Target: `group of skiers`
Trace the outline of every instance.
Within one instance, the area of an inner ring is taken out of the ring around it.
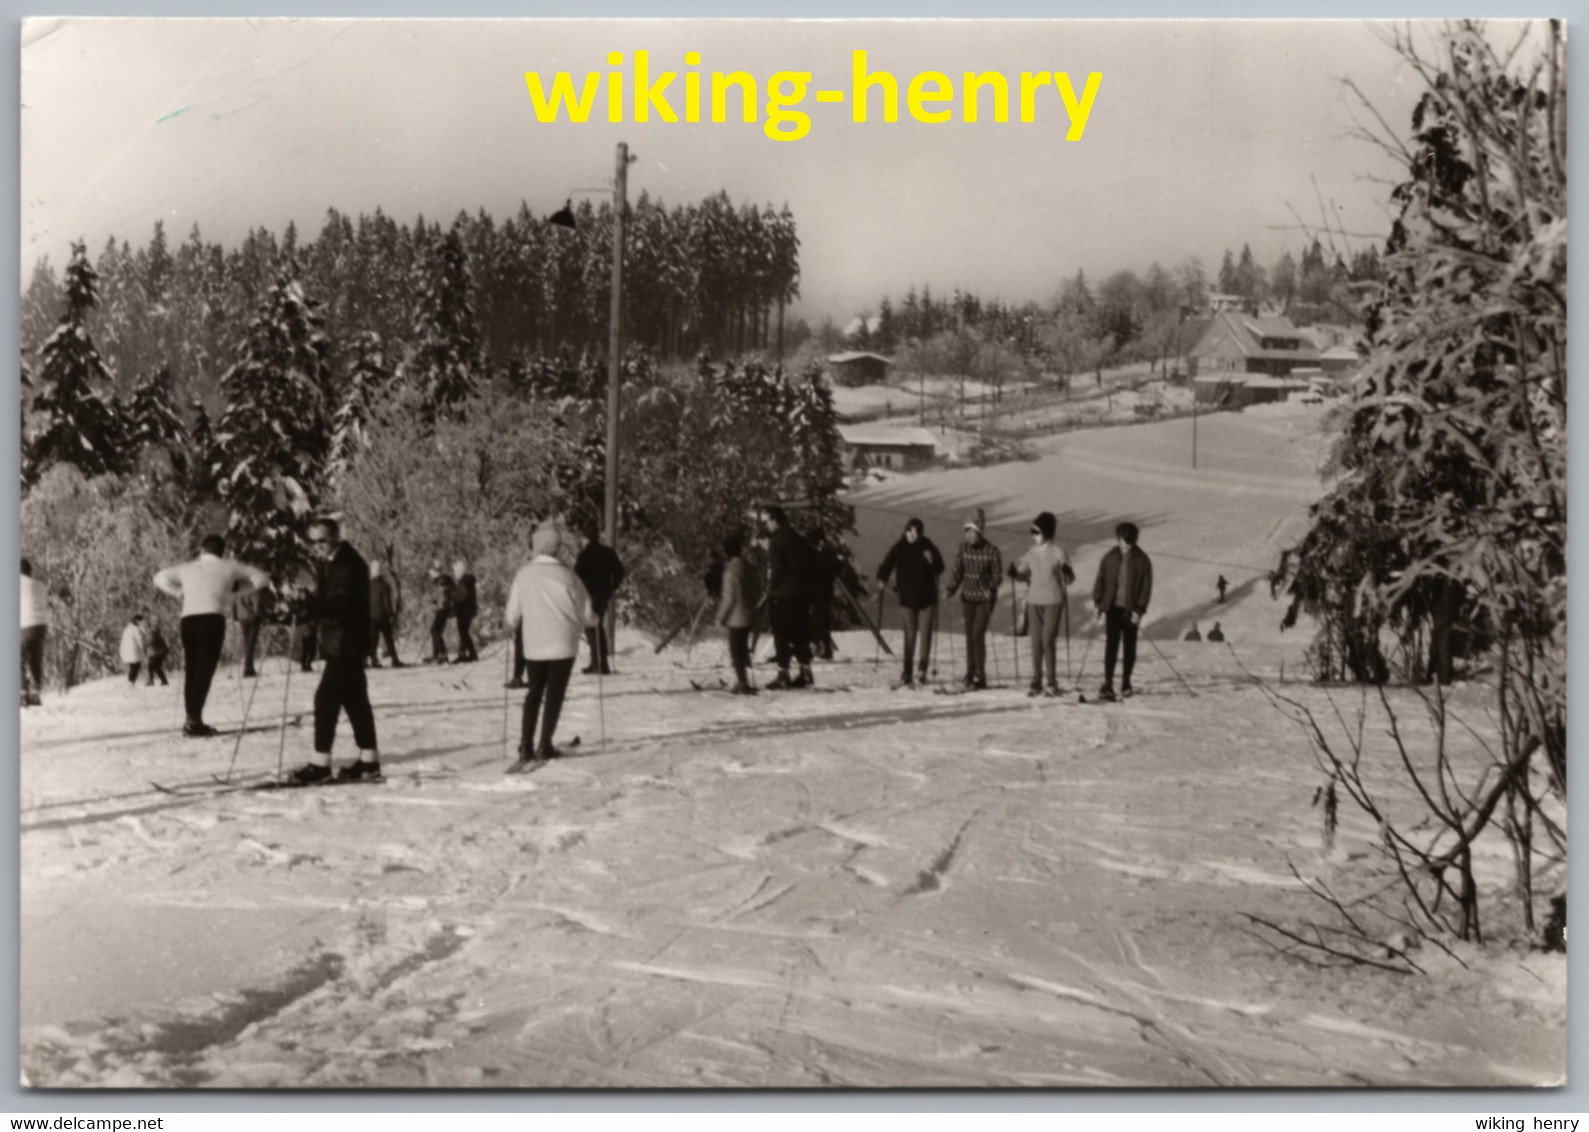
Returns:
[[[1057,637],[1069,616],[1068,588],[1077,579],[1065,550],[1055,540],[1058,522],[1052,512],[1042,512],[1031,522],[1031,547],[1005,569],[999,548],[987,540],[985,515],[980,508],[965,524],[944,596],[960,596],[966,658],[962,686],[968,691],[988,688],[986,637],[993,618],[1002,578],[1027,583],[1026,632],[1030,639],[1032,674],[1028,695],[1058,696]],[[1151,598],[1152,562],[1137,544],[1139,533],[1135,524],[1121,523],[1116,530],[1117,544],[1102,559],[1091,595],[1097,615],[1105,620],[1105,679],[1098,693],[1105,701],[1131,695],[1137,632]],[[876,572],[881,585],[893,581],[904,624],[903,666],[899,686],[908,688],[927,681],[937,620],[940,578],[946,563],[918,518],[910,518]],[[1118,697],[1113,684],[1117,663],[1122,676]]]
[[[257,676],[254,658],[259,624],[271,602],[284,602],[296,623],[312,628],[324,667],[314,700],[314,750],[308,762],[291,773],[289,784],[311,785],[332,780],[331,754],[338,718],[347,713],[359,755],[334,776],[339,781],[373,780],[382,772],[365,668],[380,668],[376,643],[384,638],[391,666],[399,667],[393,632],[399,602],[379,562],[370,565],[343,537],[336,519],[312,519],[306,533],[313,562],[312,582],[275,586],[264,571],[226,557],[222,538],[207,535],[195,559],[155,574],[154,586],[182,602],[179,634],[184,656],[184,736],[201,737],[218,733],[203,720],[204,708],[224,644],[228,609],[243,628],[244,676]],[[914,517],[878,567],[877,578],[897,595],[904,623],[902,687],[928,681],[943,574],[950,575],[942,596],[960,598],[966,645],[964,689],[987,688],[986,637],[1004,577],[1029,585],[1026,613],[1033,671],[1030,695],[1059,695],[1055,642],[1069,612],[1068,589],[1076,580],[1052,513],[1042,512],[1031,523],[1032,546],[1006,569],[979,510],[966,524],[951,567]],[[581,641],[586,641],[592,658],[585,674],[612,674],[605,618],[626,571],[592,522],[572,566],[564,562],[565,531],[554,521],[534,530],[531,557],[512,579],[503,624],[514,636],[514,670],[506,687],[526,690],[515,773],[560,755],[553,740]],[[753,694],[753,642],[763,618],[773,637],[778,672],[769,689],[813,687],[812,658],[832,634],[825,616],[843,571],[842,559],[822,538],[802,538],[781,506],[761,507],[753,539],[740,532],[725,538],[716,584],[716,623],[727,630],[736,694]],[[1104,681],[1099,697],[1115,699],[1114,674],[1120,664],[1120,696],[1131,696],[1137,632],[1152,595],[1152,567],[1132,523],[1121,523],[1098,569],[1091,600],[1105,627]],[[429,573],[439,595],[430,625],[435,661],[446,662],[441,631],[450,618],[459,626],[458,661],[477,659],[470,627],[478,613],[477,581],[461,558],[447,575],[436,562]],[[41,685],[46,596],[24,559],[22,639],[24,700]],[[164,683],[165,644],[158,623],[139,610],[123,632],[121,657],[134,684],[141,670]]]

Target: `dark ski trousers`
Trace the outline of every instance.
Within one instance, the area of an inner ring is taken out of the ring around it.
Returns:
[[[243,652],[244,676],[256,676],[255,662],[257,643],[261,628],[261,621],[257,619],[239,621],[241,631]]]
[[[1112,687],[1117,655],[1121,653],[1121,689],[1132,687],[1131,679],[1135,664],[1138,627],[1131,623],[1129,611],[1121,607],[1112,607],[1106,612],[1105,685]]]
[[[970,601],[962,599],[966,640],[967,664],[967,674],[986,682],[986,636],[991,619],[993,603],[984,601]]]
[[[141,662],[132,662],[128,664],[128,682],[132,685],[136,685],[141,666]]]
[[[458,657],[460,661],[471,661],[478,660],[478,654],[470,632],[473,620],[473,615],[464,616],[459,614],[456,619],[459,640]]]
[[[519,755],[526,758],[531,756],[530,742],[535,733],[537,717],[541,718],[540,742],[534,749],[534,754],[542,755],[553,748],[552,742],[575,661],[574,657],[556,660],[525,659],[528,688],[523,709]]]
[[[226,634],[226,619],[221,613],[190,615],[180,620],[180,635],[184,652],[184,702],[187,721],[194,724],[203,724],[203,713],[215,671],[220,659]]]
[[[931,654],[936,627],[937,607],[936,603],[923,609],[901,608],[904,631],[903,660],[903,673],[905,680],[911,677],[913,660],[919,638],[920,644],[919,671],[924,678],[931,664]]]
[[[372,622],[370,637],[369,662],[378,663],[379,644],[384,640],[387,652],[388,660],[394,663],[398,661],[393,634],[393,626],[390,619],[385,619],[378,621]]]
[[[444,635],[444,631],[450,616],[446,610],[438,610],[435,614],[431,623],[432,659],[439,660],[447,660],[447,647]]]
[[[586,640],[591,654],[591,670],[598,670],[604,674],[610,674],[609,649],[605,627],[605,613],[596,613],[601,622],[595,627],[585,629]]]
[[[352,727],[356,746],[363,751],[374,751],[378,747],[372,707],[369,700],[363,657],[339,657],[326,659],[314,699],[314,739],[316,752],[328,756],[331,752],[339,715],[345,709]]]
[[[152,686],[157,676],[162,686],[167,686],[169,682],[164,669],[166,658],[164,654],[160,656],[149,658],[147,662],[147,684]]]
[[[808,613],[808,636],[815,654],[827,660],[832,660],[834,644],[832,637],[832,593],[821,595],[811,601]]]
[[[47,633],[47,625],[37,625],[21,630],[20,640],[21,678],[24,691],[37,696],[42,691],[44,646]]]
[[[1028,632],[1030,637],[1033,669],[1032,684],[1038,686],[1044,683],[1045,662],[1048,684],[1057,684],[1056,643],[1064,608],[1061,603],[1045,604],[1027,604]]]
[[[769,615],[775,643],[777,667],[781,670],[788,670],[790,663],[791,655],[803,666],[809,666],[812,658],[811,646],[807,628],[807,601],[798,597],[774,597],[769,600]]]
[[[728,628],[728,639],[730,658],[739,684],[748,684],[748,673],[751,662],[749,645],[750,627],[732,628]]]

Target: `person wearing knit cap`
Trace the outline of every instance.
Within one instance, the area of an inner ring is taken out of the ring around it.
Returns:
[[[938,580],[945,568],[943,557],[933,542],[926,536],[922,520],[914,517],[907,521],[901,538],[891,547],[877,571],[878,585],[886,585],[892,576],[901,611],[904,629],[902,686],[913,686],[913,658],[918,637],[920,641],[919,681],[925,683],[928,676],[938,600]]]
[[[1068,607],[1067,586],[1075,577],[1066,552],[1053,541],[1057,528],[1056,516],[1046,511],[1037,516],[1031,528],[1033,546],[1009,568],[1009,577],[1029,583],[1027,606],[1032,654],[1033,675],[1029,695],[1058,695],[1056,659],[1056,639],[1064,612]]]
[[[560,754],[552,742],[579,646],[586,630],[597,623],[588,592],[576,574],[557,557],[562,537],[554,524],[539,525],[532,537],[532,558],[516,575],[508,597],[503,623],[519,638],[525,660],[527,688],[517,760],[507,771],[516,774]],[[540,725],[539,743],[535,741],[538,716]]]
[[[1002,557],[997,547],[984,538],[985,518],[981,508],[963,527],[964,535],[945,594],[951,598],[960,591],[966,639],[967,669],[964,684],[967,689],[986,689],[986,635],[1003,574]]]

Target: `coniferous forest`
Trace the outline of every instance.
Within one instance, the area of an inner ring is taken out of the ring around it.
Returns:
[[[612,208],[580,203],[574,229],[548,224],[524,207],[506,221],[462,213],[446,228],[422,218],[403,226],[379,212],[353,220],[332,209],[315,239],[254,228],[236,249],[206,241],[197,228],[174,249],[159,222],[142,248],[112,238],[95,259],[78,243],[62,274],[40,261],[23,300],[23,539],[57,597],[59,630],[78,647],[55,651],[69,681],[107,666],[121,622],[148,599],[148,575],[187,554],[204,532],[224,532],[231,552],[290,581],[304,568],[303,519],[315,511],[337,512],[367,556],[387,561],[417,616],[430,563],[462,557],[474,564],[489,604],[525,556],[531,524],[550,515],[575,525],[600,517],[603,496]],[[631,207],[625,240],[625,338],[620,547],[635,583],[626,616],[657,626],[688,612],[716,544],[759,498],[809,499],[812,521],[848,527],[831,395],[816,369],[794,374],[753,359],[778,350],[785,304],[799,293],[798,239],[791,212],[734,204],[722,192],[694,206],[669,209],[643,196]]]

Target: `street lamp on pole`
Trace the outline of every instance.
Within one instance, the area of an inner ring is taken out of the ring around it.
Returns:
[[[620,391],[622,371],[622,280],[625,224],[627,211],[627,166],[636,159],[629,154],[627,143],[619,142],[616,147],[613,193],[613,230],[607,402],[604,531],[608,546],[615,547],[617,542],[620,427]],[[577,227],[570,200],[563,208],[548,217],[548,223],[572,229]],[[608,624],[609,640],[612,627]]]

